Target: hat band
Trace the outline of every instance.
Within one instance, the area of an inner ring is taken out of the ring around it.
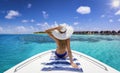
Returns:
[[[60,31],[59,31],[61,34],[66,32],[67,30],[63,31],[64,32]]]

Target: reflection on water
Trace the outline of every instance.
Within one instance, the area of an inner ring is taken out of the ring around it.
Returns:
[[[19,37],[19,41],[20,39],[23,43],[24,41],[24,44],[28,44],[32,42],[39,43],[48,43],[52,42],[53,43],[54,42],[50,37],[41,35],[27,35]]]
[[[115,41],[113,40],[117,41],[120,41],[120,37],[118,35],[117,37],[113,36],[105,37],[107,36],[103,37],[102,35],[94,35],[96,36],[91,36],[87,37],[83,36],[75,36],[71,38],[71,41],[75,41],[88,42],[92,42],[90,43],[94,42],[107,41]]]
[[[100,42],[100,41],[114,41],[115,39],[116,41],[120,41],[120,39],[119,36],[115,38],[114,36],[109,36],[109,37],[107,37],[105,36],[104,38],[102,35],[100,36],[101,35],[97,36],[96,34],[95,36],[84,37],[84,36],[73,36],[71,37],[71,41],[80,41],[80,42],[91,42],[91,43],[94,43],[94,42]],[[51,43],[54,43],[54,40],[47,36],[44,36],[44,35],[24,35],[24,36],[19,37],[19,39],[24,42],[24,44],[27,44],[31,42],[35,42],[35,43],[50,43],[51,42]],[[102,36],[102,37],[101,37]],[[114,38],[113,38],[114,37]]]

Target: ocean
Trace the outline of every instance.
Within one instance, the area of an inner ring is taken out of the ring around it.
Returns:
[[[51,49],[55,49],[56,47],[56,45],[54,41],[50,38],[49,38],[47,34],[0,34],[0,64],[1,68],[0,69],[0,73],[2,73],[12,67],[21,62],[34,55]],[[71,38],[71,49],[76,51],[81,52],[90,56],[110,66],[119,71],[120,71],[120,35],[73,35]]]

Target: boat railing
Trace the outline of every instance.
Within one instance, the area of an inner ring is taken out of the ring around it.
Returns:
[[[81,57],[87,60],[92,63],[105,70],[108,71],[107,67],[100,63],[92,59],[91,59],[88,57],[81,54],[75,53],[81,56],[79,57]]]
[[[15,68],[14,73],[16,72],[22,68],[29,64],[32,62],[40,58],[41,58],[41,55],[39,55],[32,59],[31,59],[25,62],[26,62],[18,66]],[[46,53],[44,53],[45,55]],[[43,54],[42,55],[43,55]]]

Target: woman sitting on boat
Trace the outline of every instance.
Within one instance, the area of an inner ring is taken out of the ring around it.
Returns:
[[[74,63],[73,63],[71,50],[70,45],[70,38],[73,32],[73,28],[72,27],[65,24],[63,24],[57,27],[51,28],[45,31],[52,39],[54,39],[57,45],[57,48],[55,52],[55,55],[60,58],[66,58],[68,56],[70,59],[70,63],[72,67],[77,68],[79,67]]]

